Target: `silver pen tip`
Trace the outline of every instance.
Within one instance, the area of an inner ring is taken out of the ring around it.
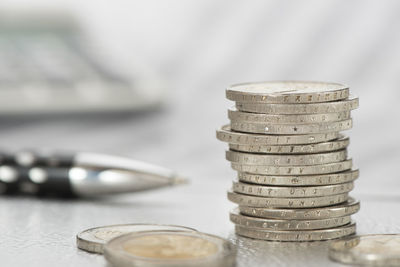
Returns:
[[[173,175],[171,180],[171,184],[174,185],[179,185],[188,184],[190,180],[185,177],[178,175]]]

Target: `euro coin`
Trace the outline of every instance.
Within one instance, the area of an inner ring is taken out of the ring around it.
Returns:
[[[237,225],[235,227],[236,234],[246,237],[251,238],[264,240],[275,241],[320,241],[340,238],[354,234],[356,231],[356,223],[351,223],[346,225],[333,228],[316,230],[298,230],[288,231],[266,230],[252,229]]]
[[[358,108],[359,102],[357,97],[351,97],[348,99],[332,102],[321,103],[303,104],[266,104],[252,103],[236,102],[236,108],[241,111],[248,112],[268,114],[302,114],[333,113],[344,112],[353,110]]]
[[[247,183],[262,185],[283,186],[312,186],[327,185],[340,184],[344,183],[351,182],[358,178],[359,174],[359,170],[350,170],[346,171],[332,174],[308,175],[289,175],[285,176],[273,175],[263,175],[253,174],[242,172],[238,172],[238,180]]]
[[[338,132],[321,133],[317,134],[299,135],[273,135],[257,134],[247,133],[235,132],[231,130],[229,125],[224,125],[221,129],[217,130],[216,135],[218,140],[225,142],[233,144],[268,145],[281,145],[304,144],[309,144],[325,142],[337,139],[340,136]]]
[[[314,230],[331,228],[340,226],[345,225],[351,222],[350,216],[337,217],[333,218],[317,219],[312,220],[308,219],[304,220],[297,220],[293,219],[289,220],[281,219],[271,219],[259,218],[243,215],[239,213],[237,209],[234,209],[230,214],[230,219],[234,224],[248,228],[264,230],[281,230],[285,231],[296,230]]]
[[[232,191],[228,191],[227,196],[230,201],[239,205],[252,207],[271,208],[303,208],[322,207],[327,206],[334,205],[348,201],[348,195],[347,193],[335,195],[316,197],[292,198],[274,198],[255,196],[248,195],[237,193]]]
[[[346,130],[351,129],[352,125],[352,119],[342,121],[325,123],[311,124],[275,124],[255,123],[231,121],[230,126],[233,131],[252,133],[269,134],[283,135],[287,134],[290,135],[322,133],[331,132],[337,132]]]
[[[305,154],[320,153],[341,150],[345,148],[349,145],[349,138],[341,135],[338,139],[326,142],[318,143],[314,144],[292,145],[249,145],[233,144],[229,144],[229,149],[234,151],[254,153],[255,154]]]
[[[237,193],[255,196],[274,197],[279,198],[284,197],[293,198],[316,197],[326,196],[333,195],[341,194],[350,192],[354,186],[353,182],[346,183],[342,184],[329,185],[319,186],[305,186],[293,187],[275,186],[255,185],[246,183],[238,182],[233,182],[232,190]]]
[[[350,119],[350,111],[347,111],[335,113],[313,114],[288,114],[284,115],[270,114],[266,114],[242,112],[232,108],[228,110],[228,117],[231,121],[242,122],[257,123],[280,124],[305,124],[326,123],[339,121],[346,120]]]
[[[156,231],[146,231],[126,234],[115,238],[106,243],[104,255],[108,262],[115,266],[175,266],[218,267],[216,266],[230,267],[235,265],[236,259],[236,247],[229,241],[216,236],[198,232]]]
[[[229,100],[241,102],[277,103],[305,103],[326,102],[335,101],[347,98],[349,95],[349,87],[345,85],[336,83],[317,82],[307,81],[274,81],[270,82],[246,83],[232,85],[226,89],[226,96]]]
[[[241,172],[245,172],[254,174],[269,175],[314,175],[323,174],[336,173],[352,169],[352,161],[353,160],[349,159],[344,161],[324,164],[315,165],[297,166],[284,166],[252,165],[248,165],[236,163],[231,163],[232,168],[237,171]]]
[[[144,224],[121,224],[117,225],[111,225],[92,228],[83,231],[76,236],[77,247],[88,252],[103,254],[103,247],[106,242],[120,235],[132,232],[136,232],[154,230],[186,231],[195,231],[197,230],[188,227],[173,225]]]
[[[350,196],[347,201],[343,203],[331,206],[312,208],[291,209],[273,208],[261,208],[245,206],[239,206],[239,210],[241,214],[255,217],[271,219],[300,220],[312,220],[330,218],[342,217],[351,215],[359,211],[360,207],[360,203],[352,198]]]
[[[314,165],[331,163],[343,161],[347,158],[347,149],[338,151],[325,153],[310,154],[294,155],[275,155],[271,154],[265,155],[256,154],[239,152],[233,151],[226,151],[226,159],[231,162],[247,165],[257,165],[280,166],[293,166],[291,165],[299,166]]]

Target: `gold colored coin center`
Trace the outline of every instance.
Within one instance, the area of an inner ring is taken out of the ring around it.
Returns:
[[[94,233],[94,237],[100,240],[104,240],[107,241],[124,233],[124,232],[117,230],[99,230]]]
[[[126,252],[135,256],[147,258],[158,259],[193,259],[207,257],[217,253],[218,249],[217,245],[214,243],[202,238],[182,235],[166,234],[142,236],[130,240],[123,244],[123,248]]]

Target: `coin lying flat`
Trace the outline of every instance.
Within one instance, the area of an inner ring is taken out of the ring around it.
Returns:
[[[283,176],[271,175],[260,175],[241,172],[238,172],[238,180],[244,182],[254,184],[263,185],[286,186],[302,186],[325,185],[340,184],[354,181],[356,179],[359,177],[359,170],[351,170],[332,174],[312,175]]]
[[[203,266],[212,267],[223,266],[230,267],[235,265],[236,257],[236,247],[229,241],[216,236],[198,232],[154,231],[146,231],[126,234],[115,238],[109,241],[105,246],[104,255],[108,262],[115,266],[170,266],[194,266],[198,267]]]
[[[336,241],[330,244],[329,257],[335,261],[346,264],[369,266],[400,266],[400,234],[382,234],[380,235],[373,235],[355,236]]]
[[[281,230],[285,231],[296,230],[314,230],[331,228],[340,226],[345,225],[351,222],[350,216],[310,220],[286,220],[271,219],[259,218],[243,215],[239,213],[237,209],[234,209],[230,214],[230,219],[234,224],[248,228],[264,230]]]
[[[275,154],[264,155],[247,153],[231,151],[226,151],[226,159],[231,162],[248,165],[288,166],[294,166],[292,165],[300,166],[313,165],[330,163],[344,161],[347,157],[347,149],[338,151],[325,153],[312,154],[296,155],[273,155]]]
[[[356,223],[351,223],[346,225],[338,227],[326,229],[318,230],[299,230],[287,231],[265,230],[261,230],[248,228],[241,226],[236,225],[235,228],[236,234],[247,237],[252,238],[265,240],[276,241],[318,241],[334,239],[340,238],[354,234],[356,231]]]
[[[359,104],[358,99],[359,98],[351,97],[347,99],[334,102],[319,103],[305,104],[268,104],[252,103],[236,102],[236,108],[241,111],[248,112],[260,113],[271,114],[305,114],[328,113],[336,113],[345,111],[349,111],[357,108]]]
[[[276,81],[274,82],[244,83],[233,85],[226,89],[226,97],[230,100],[234,101],[247,102],[274,103],[305,103],[326,102],[335,101],[347,98],[349,95],[349,88],[348,86],[336,83],[315,82],[307,81]]]
[[[321,207],[325,206],[334,205],[348,201],[348,195],[347,193],[335,195],[319,197],[292,198],[273,198],[247,195],[234,192],[228,191],[227,195],[229,200],[239,205],[246,206],[254,207],[271,208],[302,208]]]
[[[237,171],[250,173],[254,174],[269,175],[312,175],[321,174],[336,173],[352,169],[352,160],[350,159],[348,160],[339,162],[323,164],[318,165],[296,166],[277,166],[255,165],[247,165],[236,163],[231,163],[232,168]]]
[[[334,151],[339,150],[346,148],[349,144],[349,138],[341,135],[338,139],[327,142],[319,143],[315,144],[301,145],[251,145],[229,144],[230,150],[236,151],[253,153],[262,154],[301,154],[318,153]]]
[[[287,134],[291,135],[296,134],[311,134],[316,133],[337,132],[346,130],[351,129],[352,125],[352,119],[340,121],[335,122],[312,124],[275,124],[255,123],[231,121],[230,126],[233,131],[245,132],[249,133],[272,134],[280,134],[278,135]]]
[[[288,115],[265,114],[242,112],[235,109],[228,109],[228,117],[231,121],[242,122],[257,123],[280,124],[303,124],[310,123],[308,124],[323,123],[334,122],[338,121],[347,120],[351,117],[349,111],[340,112],[336,113],[314,114],[286,114]]]
[[[298,220],[312,220],[330,218],[342,217],[351,215],[359,211],[360,207],[360,203],[349,196],[348,201],[343,203],[332,206],[313,208],[289,209],[267,208],[260,208],[245,206],[239,206],[239,210],[241,214],[251,216],[262,218],[273,219]]]
[[[333,195],[341,194],[350,192],[354,187],[353,182],[346,183],[342,184],[329,185],[319,186],[287,187],[281,186],[274,186],[256,185],[239,182],[233,182],[232,190],[237,193],[255,196],[274,197],[278,198],[283,197],[293,198],[316,197],[326,196]]]
[[[110,240],[120,235],[132,232],[136,232],[154,230],[186,231],[195,231],[197,230],[188,227],[173,225],[142,224],[121,224],[119,225],[111,225],[92,228],[83,231],[76,236],[77,247],[81,249],[89,252],[102,254],[104,244]]]
[[[303,135],[272,135],[256,134],[235,132],[231,130],[229,125],[226,125],[216,132],[217,139],[226,142],[234,144],[245,144],[268,145],[279,145],[302,144],[308,144],[325,142],[337,139],[339,137],[339,133],[337,132]]]

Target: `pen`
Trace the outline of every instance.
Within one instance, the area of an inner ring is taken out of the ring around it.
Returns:
[[[48,195],[63,197],[94,197],[103,195],[135,192],[148,190],[186,183],[187,180],[168,169],[151,164],[122,157],[102,154],[88,153],[77,153],[73,154],[63,153],[56,153],[50,154],[31,151],[24,151],[13,154],[3,154],[0,163],[0,193],[11,194],[21,192],[35,194],[43,196]]]

